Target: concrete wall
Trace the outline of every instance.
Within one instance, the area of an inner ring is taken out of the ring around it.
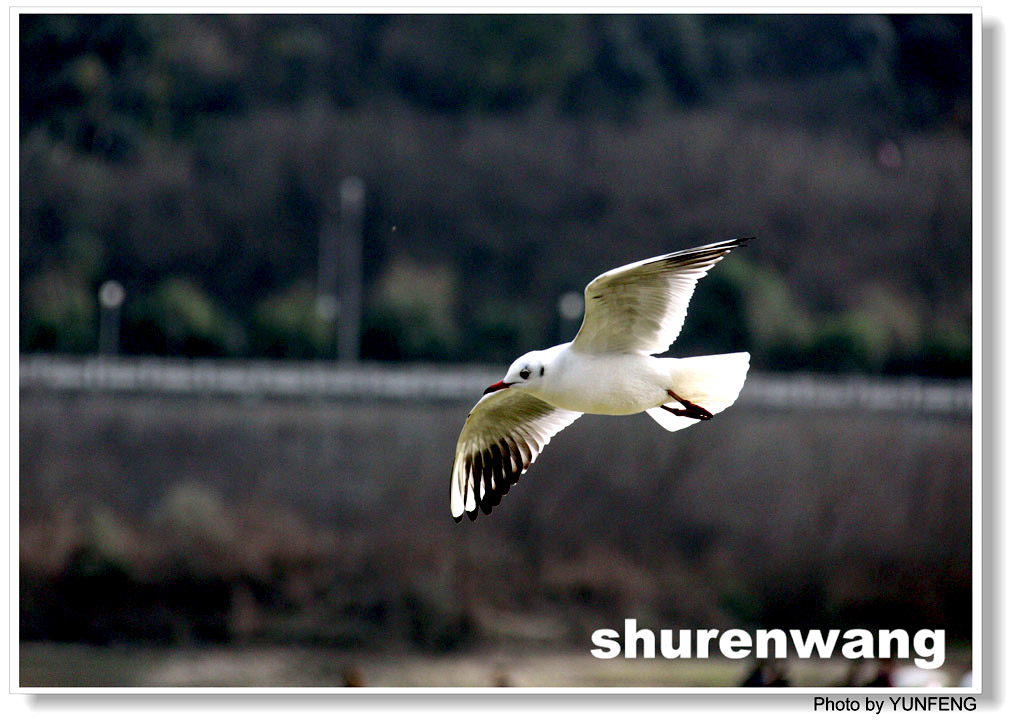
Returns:
[[[86,529],[109,517],[126,527],[111,543],[150,547],[147,558],[157,557],[166,538],[167,513],[245,517],[229,538],[243,566],[246,545],[256,546],[260,523],[274,528],[276,550],[259,551],[264,567],[287,563],[290,552],[323,566],[322,589],[371,578],[385,607],[410,592],[458,613],[481,607],[560,613],[565,607],[580,609],[564,627],[589,628],[587,612],[609,620],[628,612],[670,619],[887,623],[925,622],[965,636],[970,622],[972,447],[969,414],[833,409],[824,411],[736,405],[710,421],[671,435],[644,416],[618,418],[586,416],[559,434],[492,516],[454,525],[447,510],[448,478],[456,438],[472,401],[383,401],[185,394],[72,392],[22,386],[20,413],[20,484],[23,566],[45,577],[46,548],[58,543],[54,514],[80,519]],[[180,505],[188,490],[199,490],[197,503]]]

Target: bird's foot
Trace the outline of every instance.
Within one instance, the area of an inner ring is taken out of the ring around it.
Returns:
[[[675,408],[668,407],[664,405],[660,407],[678,416],[693,418],[699,420],[708,420],[713,418],[714,414],[700,406],[684,399],[671,390],[667,390],[668,395],[683,405],[683,410]]]

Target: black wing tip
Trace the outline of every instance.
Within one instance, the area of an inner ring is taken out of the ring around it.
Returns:
[[[728,251],[740,247],[746,247],[749,241],[756,240],[756,236],[745,236],[722,241],[698,248],[690,249],[695,251],[700,250],[711,250]]]
[[[757,236],[744,236],[730,239],[692,248],[685,251],[678,251],[682,253],[687,252],[725,252],[740,247],[746,247],[749,241],[756,240]]]
[[[520,454],[518,447],[501,439],[488,447],[469,455],[465,467],[468,485],[465,491],[465,502],[469,493],[475,498],[475,509],[466,511],[467,518],[473,522],[480,515],[491,515],[523,473],[532,464]],[[465,513],[453,518],[456,523],[460,523]]]
[[[756,240],[757,236],[746,236],[726,240],[677,251],[668,255],[665,260],[682,260],[686,262],[694,260],[706,259],[726,254],[737,247],[746,247],[749,241]]]

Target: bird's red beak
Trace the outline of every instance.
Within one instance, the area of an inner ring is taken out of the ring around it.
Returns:
[[[483,395],[496,391],[508,388],[513,384],[509,384],[502,381],[502,380],[488,387],[483,391]]]

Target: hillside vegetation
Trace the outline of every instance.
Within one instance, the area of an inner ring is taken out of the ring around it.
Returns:
[[[499,16],[24,15],[20,20],[20,254],[22,351],[95,352],[98,322],[96,290],[109,277],[126,287],[121,346],[125,352],[199,356],[334,357],[334,328],[315,311],[320,238],[341,179],[356,175],[366,181],[361,358],[397,360],[505,361],[530,347],[552,343],[571,333],[555,315],[556,299],[612,266],[668,251],[745,234],[759,238],[709,276],[694,302],[683,341],[686,352],[749,349],[762,367],[965,376],[970,374],[972,213],[970,17],[953,15]]]

